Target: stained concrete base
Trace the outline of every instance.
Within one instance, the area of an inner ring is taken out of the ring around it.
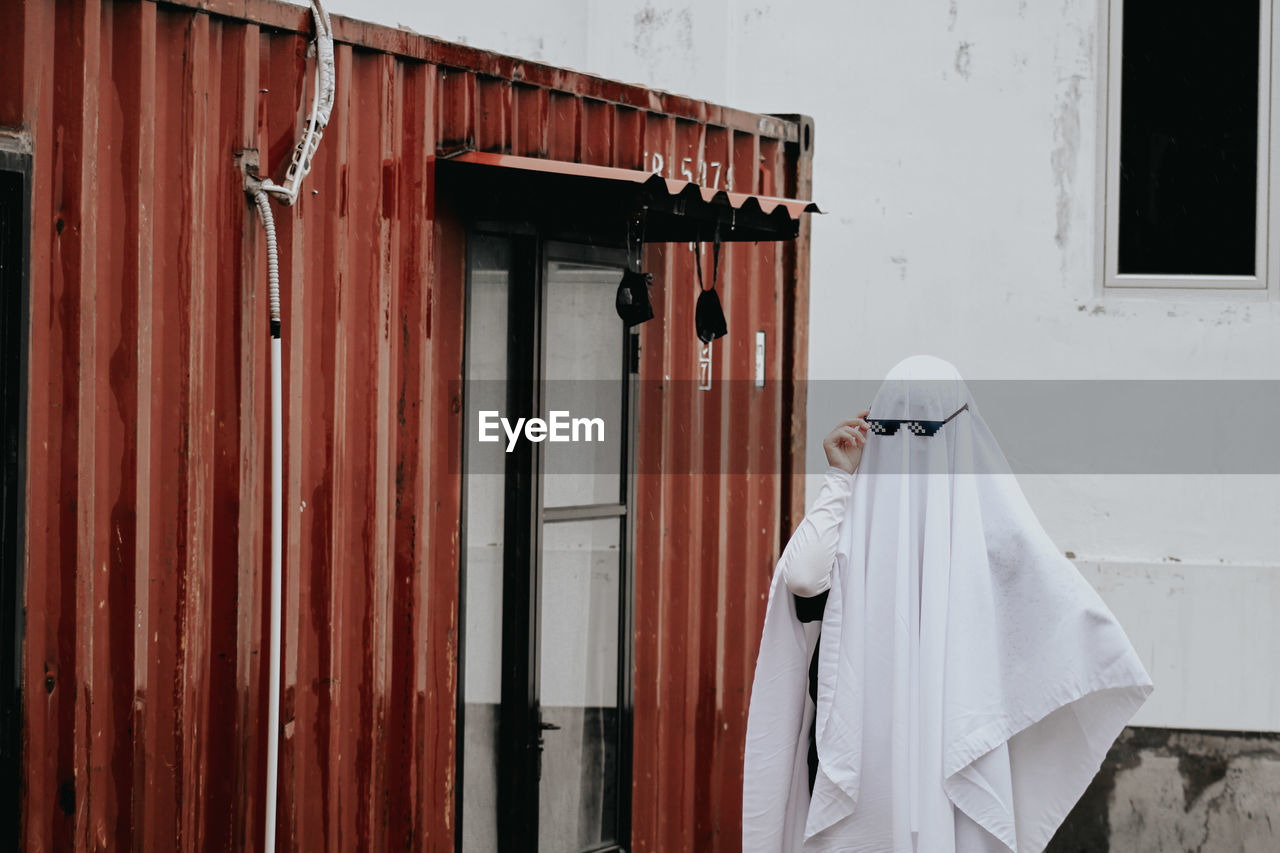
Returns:
[[[1280,850],[1280,734],[1146,728],[1126,728],[1113,746],[1099,772],[1046,849],[1046,853],[1275,853]]]

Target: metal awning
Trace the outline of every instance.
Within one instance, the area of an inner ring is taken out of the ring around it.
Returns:
[[[504,214],[532,217],[543,211],[561,219],[587,218],[601,223],[624,223],[630,216],[643,215],[645,242],[710,241],[718,229],[722,241],[750,241],[792,239],[797,235],[802,214],[823,212],[811,201],[741,193],[702,186],[692,181],[667,178],[654,172],[477,151],[466,151],[440,157],[437,163],[462,164],[477,180],[476,190],[490,201],[487,207],[500,207]]]

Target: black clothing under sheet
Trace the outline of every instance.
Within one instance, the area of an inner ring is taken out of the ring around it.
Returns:
[[[825,610],[825,606],[829,593],[829,589],[815,596],[805,597],[793,594],[797,617],[800,622],[805,623],[822,620]],[[808,771],[809,792],[812,797],[818,763],[818,758],[816,746],[816,715],[809,728]],[[818,657],[821,638],[819,634],[811,659],[809,670],[809,694],[816,706],[817,691]]]

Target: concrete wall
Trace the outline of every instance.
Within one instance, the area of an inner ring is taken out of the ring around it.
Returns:
[[[1046,853],[1168,853],[1172,851],[1195,851],[1199,853],[1266,853],[1280,848],[1280,827],[1276,805],[1280,800],[1280,735],[1146,728],[1129,728],[1118,739],[1100,771],[1047,847]]]
[[[812,257],[811,379],[877,379],[904,356],[925,351],[953,361],[967,379],[1088,378],[1280,379],[1280,284],[1255,294],[1102,292],[1100,230],[1107,29],[1104,0],[1036,4],[1018,0],[936,0],[904,4],[809,0],[591,3],[580,0],[493,4],[421,4],[400,0],[331,0],[330,10],[756,111],[809,114],[816,120],[814,194],[829,214],[814,217]],[[1132,722],[1137,726],[1280,733],[1280,635],[1271,616],[1280,600],[1280,476],[1103,475],[1022,477],[1023,488],[1051,536],[1077,563],[1120,617],[1156,682],[1156,691]],[[1201,849],[1196,832],[1207,826],[1216,841],[1202,849],[1264,849],[1222,832],[1250,833],[1280,823],[1274,750],[1250,757],[1254,737],[1204,734],[1120,753],[1110,814],[1115,849]],[[1199,798],[1173,802],[1191,782],[1183,763],[1207,750],[1227,769]],[[1133,816],[1156,807],[1176,810],[1165,848]],[[1189,413],[1186,453],[1216,439],[1202,413]],[[831,424],[810,422],[811,471],[821,471],[820,440]],[[1273,792],[1269,805],[1250,805],[1263,790]],[[870,401],[849,400],[850,415]]]

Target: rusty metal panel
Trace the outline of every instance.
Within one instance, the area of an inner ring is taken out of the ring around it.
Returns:
[[[34,148],[31,418],[28,573],[25,660],[25,841],[30,848],[232,850],[260,847],[263,785],[265,523],[267,518],[265,277],[259,225],[247,206],[232,153],[247,148],[278,167],[292,147],[305,73],[305,37],[170,4],[24,4],[24,66],[35,56],[51,57],[22,105],[21,123]],[[278,218],[287,338],[287,503],[281,823],[287,849],[425,848],[449,837],[451,676],[458,487],[437,447],[453,413],[442,395],[460,365],[460,326],[430,325],[431,309],[459,312],[460,294],[431,294],[430,154],[435,143],[433,65],[341,45],[338,51],[339,106],[302,199]]]
[[[288,158],[310,90],[307,10],[271,0],[20,1],[0,42],[0,123],[20,133],[33,149],[24,677],[23,845],[29,849],[259,850],[265,785],[267,530],[270,506],[265,248],[233,154],[248,149],[277,176]],[[453,849],[460,478],[456,471],[464,300],[465,230],[436,205],[434,156],[460,147],[651,172],[737,193],[808,197],[808,150],[797,120],[760,116],[336,17],[338,91],[332,120],[296,207],[277,210],[285,336],[285,558],[279,819],[281,850]],[[643,326],[635,555],[633,849],[736,850],[746,707],[769,577],[804,494],[779,474],[800,472],[808,229],[797,242],[725,244],[720,287],[731,334],[712,344],[711,389],[700,390],[693,251],[689,244],[650,244],[645,266],[656,273],[655,320]],[[768,336],[766,385],[753,386],[755,330]]]
[[[699,344],[693,334],[694,263],[689,245],[671,245],[657,251],[665,291],[664,326],[654,347],[667,349],[644,387],[663,386],[642,403],[642,418],[648,423],[647,405],[659,410],[662,429],[642,451],[667,455],[670,471],[694,470],[708,473],[692,476],[648,475],[640,497],[639,518],[664,518],[657,540],[637,556],[637,742],[648,746],[635,762],[653,772],[637,779],[636,807],[654,797],[635,829],[636,850],[736,849],[739,841],[741,762],[746,708],[763,610],[761,604],[777,551],[778,454],[776,365],[770,365],[764,389],[754,389],[754,330],[761,329],[774,341],[782,307],[772,262],[773,243],[727,245],[720,286],[730,327],[738,333],[711,343],[711,389],[701,391],[695,382]],[[737,174],[735,190],[758,191],[754,159],[734,160],[725,130],[684,121],[650,122],[662,141],[675,178],[718,162],[724,175]],[[641,695],[650,696],[657,714],[641,717]],[[655,382],[663,374],[686,381]],[[708,246],[702,268],[710,270]]]
[[[518,156],[545,157],[548,149],[547,135],[549,124],[547,119],[549,106],[549,92],[546,88],[520,85],[516,85],[514,95],[514,107],[512,152]]]
[[[578,162],[580,155],[582,99],[573,93],[552,91],[549,98],[548,133],[548,155],[549,159]]]
[[[616,110],[614,135],[612,140],[613,150],[613,163],[617,168],[642,170],[645,168],[644,159],[643,131],[644,127],[644,113],[639,110],[619,106]]]
[[[658,325],[641,325],[643,351],[639,479],[636,584],[636,666],[634,840],[635,850],[735,850],[739,843],[741,774],[746,712],[768,582],[783,541],[791,532],[779,526],[785,490],[780,473],[790,451],[783,425],[791,422],[793,383],[782,381],[785,301],[795,286],[783,280],[781,257],[791,243],[725,244],[720,287],[731,334],[711,344],[711,389],[696,388],[698,343],[692,332],[695,279],[692,249],[687,243],[650,247],[647,263],[664,287]],[[738,131],[650,114],[644,130],[648,164],[659,154],[669,177],[680,178],[707,169],[707,183],[743,193],[776,193],[776,171],[795,167],[783,144]],[[766,387],[754,388],[754,331],[767,333]],[[709,249],[704,246],[704,271],[710,271]],[[807,242],[790,250],[807,252]]]
[[[512,140],[511,132],[513,103],[512,84],[508,81],[489,78],[478,78],[476,87],[479,101],[478,116],[477,144],[481,150],[487,151],[504,152],[510,151]]]

